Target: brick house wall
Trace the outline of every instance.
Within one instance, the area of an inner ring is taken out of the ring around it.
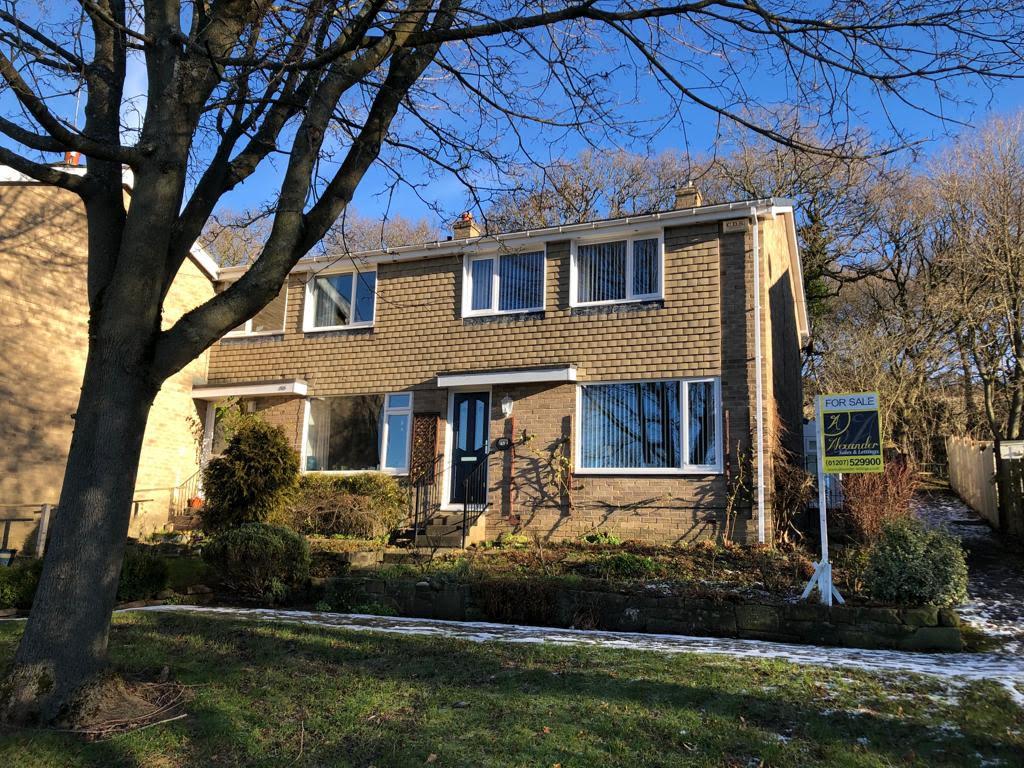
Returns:
[[[0,288],[0,304],[4,309],[0,336],[0,439],[4,446],[0,468],[0,505],[55,503],[59,497],[86,358],[88,337],[86,221],[84,207],[72,192],[37,184],[12,183],[0,185]],[[198,469],[194,406],[190,394],[193,379],[206,376],[206,354],[168,380],[155,400],[146,432],[135,499],[147,499],[131,526],[132,535],[144,534],[166,523],[171,489]],[[209,279],[187,259],[166,298],[164,320],[165,326],[214,293]],[[22,540],[29,531],[25,527],[13,533],[11,545],[22,549]]]
[[[575,364],[580,382],[712,376],[720,377],[723,409],[727,413],[730,469],[735,473],[740,461],[751,462],[754,416],[753,236],[749,224],[727,233],[718,222],[666,227],[663,301],[584,308],[570,308],[570,240],[547,241],[545,310],[525,315],[462,318],[462,255],[450,255],[378,264],[376,316],[373,328],[303,333],[302,319],[308,273],[294,272],[288,280],[285,331],[270,336],[225,338],[210,351],[209,384],[305,379],[311,396],[361,395],[413,390],[415,412],[447,416],[448,392],[437,388],[437,373]],[[572,384],[494,385],[491,398],[490,438],[534,436],[508,454],[492,453],[489,460],[490,508],[487,518],[488,539],[505,530],[520,530],[551,538],[571,538],[598,528],[624,537],[663,543],[723,535],[728,481],[725,475],[640,476],[579,474],[561,488],[549,469],[551,451],[573,452],[576,386]],[[766,433],[775,428],[776,390],[785,394],[787,419],[790,399],[802,400],[798,366],[776,371],[774,358],[799,360],[799,340],[784,333],[786,304],[771,286],[788,279],[788,266],[764,267],[774,247],[762,249],[762,337]],[[303,401],[294,398],[267,405],[264,414],[281,423],[300,449]],[[730,524],[730,536],[739,541],[756,542],[757,526],[749,499]],[[781,244],[786,240],[782,217],[760,222],[761,240]],[[498,403],[506,393],[515,401],[512,419],[504,419]],[[771,537],[770,497],[765,529]]]

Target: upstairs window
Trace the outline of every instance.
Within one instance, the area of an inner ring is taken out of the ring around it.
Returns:
[[[376,288],[376,271],[343,273],[313,278],[307,285],[303,331],[335,330],[372,325],[374,320]]]
[[[648,381],[584,385],[580,387],[579,405],[580,445],[578,458],[578,471],[600,474],[663,474],[677,472],[719,472],[721,467],[720,437],[720,411],[717,379]]]
[[[544,309],[545,255],[543,251],[484,256],[467,257],[464,270],[463,316],[539,311]]]
[[[284,329],[287,305],[287,285],[285,285],[266,307],[262,309],[252,318],[246,321],[228,333],[227,336],[259,335],[282,334]]]
[[[662,242],[660,237],[643,237],[598,243],[574,243],[572,262],[572,302],[574,306],[596,305],[657,299],[662,297]]]

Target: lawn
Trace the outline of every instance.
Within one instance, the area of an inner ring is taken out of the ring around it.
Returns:
[[[115,664],[125,675],[155,677],[166,664],[177,681],[194,687],[188,718],[95,743],[56,733],[13,731],[0,734],[0,761],[17,766],[176,766],[180,765],[351,766],[762,766],[1019,765],[1024,758],[1024,715],[995,684],[973,684],[950,696],[944,684],[931,678],[885,679],[859,672],[716,657],[531,645],[510,645],[382,635],[212,618],[133,613],[117,616],[111,640]],[[10,659],[21,625],[0,624],[0,655]]]

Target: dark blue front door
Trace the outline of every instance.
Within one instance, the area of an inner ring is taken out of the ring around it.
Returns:
[[[485,504],[486,500],[486,467],[474,474],[474,470],[486,463],[489,444],[489,392],[457,392],[453,398],[453,435],[451,500],[455,503]]]

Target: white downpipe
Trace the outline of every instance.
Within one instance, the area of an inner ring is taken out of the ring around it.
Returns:
[[[758,542],[763,545],[766,540],[764,490],[764,446],[762,356],[761,309],[760,250],[757,208],[753,206],[750,210],[753,224],[752,246],[753,250],[754,314],[754,330],[755,384],[757,461]]]

